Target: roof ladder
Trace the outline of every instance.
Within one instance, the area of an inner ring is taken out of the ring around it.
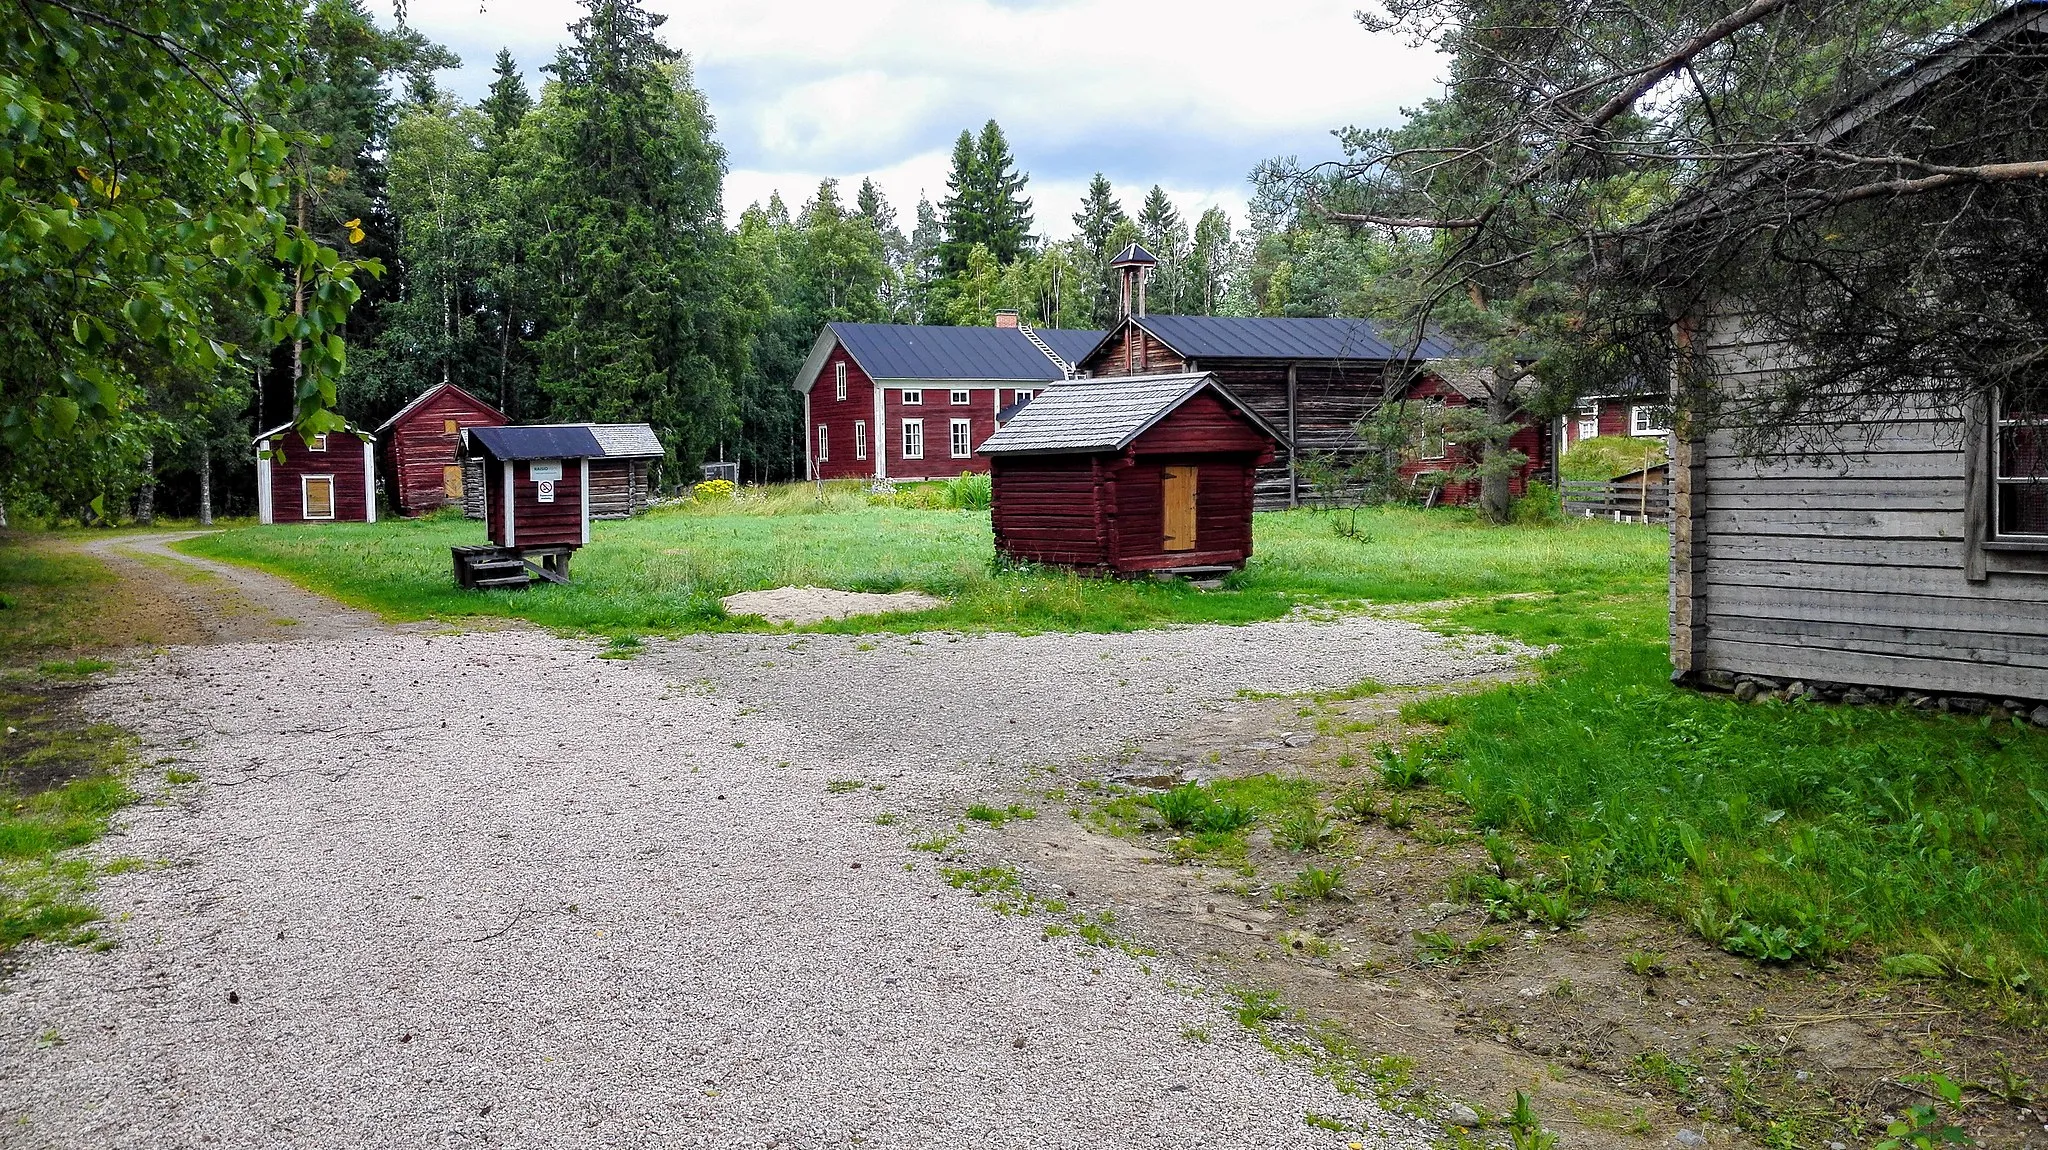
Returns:
[[[1074,366],[1066,361],[1027,324],[1019,320],[1017,328],[1024,336],[1062,372],[1062,378],[1070,380],[1074,378],[1075,371]]]

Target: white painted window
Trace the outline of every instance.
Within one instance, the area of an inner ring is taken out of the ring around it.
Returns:
[[[817,444],[815,456],[817,462],[823,463],[829,459],[829,443],[828,426],[822,424],[817,427]]]
[[[860,461],[868,459],[867,440],[867,427],[865,421],[855,421],[853,431],[855,458]]]
[[[906,459],[923,459],[923,419],[907,419],[902,421],[902,457]]]
[[[922,389],[904,389],[902,393],[902,403],[906,405],[923,405]]]
[[[1013,402],[1027,402],[1035,397],[1035,391],[1028,389],[1016,389],[1013,393]]]
[[[312,476],[302,476],[302,518],[309,520],[332,520],[336,518],[334,491],[334,477],[330,475]]]
[[[1446,458],[1448,453],[1448,441],[1445,429],[1445,404],[1440,400],[1426,400],[1423,405],[1424,423],[1421,434],[1420,458],[1424,460],[1441,460]]]
[[[2029,412],[1999,395],[1992,447],[1993,467],[1994,537],[2035,543],[2048,538],[2048,413]]]
[[[956,389],[950,392],[950,403],[955,406],[960,406],[969,404],[971,400],[970,390]]]
[[[1640,404],[1631,406],[1631,434],[1637,436],[1662,436],[1668,434],[1670,429],[1659,420],[1660,406],[1648,404]]]
[[[972,455],[971,440],[971,421],[967,419],[952,419],[950,423],[950,440],[951,454],[953,458],[968,458]]]
[[[313,438],[307,449],[314,452],[326,452],[328,448],[328,433],[318,433]]]
[[[1599,435],[1598,409],[1582,409],[1577,414],[1577,438],[1581,440],[1594,438]]]
[[[846,362],[842,361],[835,364],[836,400],[846,401],[848,394]]]

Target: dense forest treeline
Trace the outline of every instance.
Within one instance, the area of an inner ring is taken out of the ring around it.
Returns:
[[[1297,211],[1291,183],[1256,172],[1252,218],[1240,229],[1217,207],[1191,220],[1158,185],[1126,204],[1100,174],[1071,215],[1071,235],[1048,240],[1020,163],[996,122],[960,134],[944,193],[898,210],[872,181],[825,181],[794,207],[778,193],[727,225],[722,190],[727,158],[689,64],[637,0],[589,0],[535,93],[503,50],[487,95],[471,105],[438,88],[433,74],[460,61],[411,29],[379,27],[361,0],[203,0],[179,16],[135,24],[79,6],[30,2],[6,32],[8,95],[42,99],[41,145],[18,123],[8,137],[18,181],[4,207],[13,226],[41,211],[88,232],[136,214],[133,244],[178,248],[178,220],[235,209],[249,226],[236,237],[202,236],[165,294],[168,320],[123,321],[133,301],[107,303],[115,322],[71,339],[82,284],[127,276],[111,242],[91,271],[61,234],[41,252],[10,239],[0,258],[11,266],[8,356],[19,366],[0,416],[0,497],[17,516],[112,519],[250,509],[253,433],[285,422],[320,423],[338,413],[368,429],[434,383],[454,382],[522,421],[645,420],[656,426],[681,480],[704,458],[738,459],[748,480],[787,479],[801,467],[800,404],[788,385],[825,321],[985,324],[1007,307],[1046,327],[1105,327],[1116,304],[1105,258],[1135,239],[1160,257],[1148,296],[1152,311],[1209,314],[1360,314],[1365,281],[1384,256],[1375,242]],[[211,149],[243,124],[264,134],[251,174],[264,196],[245,195],[235,157]],[[94,117],[126,103],[131,119],[98,132]],[[126,71],[80,67],[86,57],[120,60]],[[53,341],[76,362],[50,364]]]

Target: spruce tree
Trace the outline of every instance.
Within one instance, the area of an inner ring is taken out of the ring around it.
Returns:
[[[1112,185],[1103,173],[1097,172],[1091,181],[1078,212],[1072,217],[1082,249],[1079,254],[1077,273],[1091,288],[1089,295],[1090,323],[1105,328],[1116,322],[1120,296],[1118,286],[1113,281],[1106,263],[1113,252],[1111,238],[1119,225],[1128,223],[1128,217],[1113,193]]]
[[[1015,162],[1001,128],[993,118],[985,123],[976,146],[976,163],[985,220],[985,234],[980,238],[1000,264],[1007,266],[1028,250],[1031,240],[1032,202],[1021,195],[1030,177],[1017,171]]]
[[[500,48],[493,69],[495,77],[486,96],[477,107],[489,118],[495,138],[503,140],[518,126],[532,106],[533,100],[509,50]]]
[[[975,244],[983,242],[986,236],[986,208],[983,196],[983,181],[978,170],[979,160],[972,134],[963,129],[955,142],[948,182],[948,193],[939,206],[944,238],[938,245],[937,254],[940,274],[947,276],[961,275],[967,271],[967,256]]]

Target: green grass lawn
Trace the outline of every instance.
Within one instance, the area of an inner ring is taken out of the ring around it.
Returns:
[[[1327,517],[1307,511],[1260,515],[1256,527],[1257,555],[1224,593],[1204,593],[1179,585],[1080,578],[1063,572],[1004,570],[994,564],[988,513],[870,506],[856,494],[828,491],[821,501],[800,488],[765,499],[666,509],[637,519],[592,524],[593,541],[574,558],[572,586],[543,585],[517,592],[464,592],[453,585],[449,546],[483,541],[483,526],[460,518],[239,529],[183,543],[192,554],[249,564],[400,620],[510,614],[553,628],[615,634],[668,634],[749,626],[726,616],[718,600],[737,591],[810,584],[854,591],[922,590],[950,600],[946,608],[909,616],[823,625],[823,629],[1118,630],[1179,622],[1246,622],[1280,617],[1299,604],[1399,602],[1538,591],[1642,595],[1660,586],[1666,545],[1660,530],[1586,520],[1552,528],[1485,528],[1464,511],[1387,509],[1364,516],[1365,539],[1338,537]]]

